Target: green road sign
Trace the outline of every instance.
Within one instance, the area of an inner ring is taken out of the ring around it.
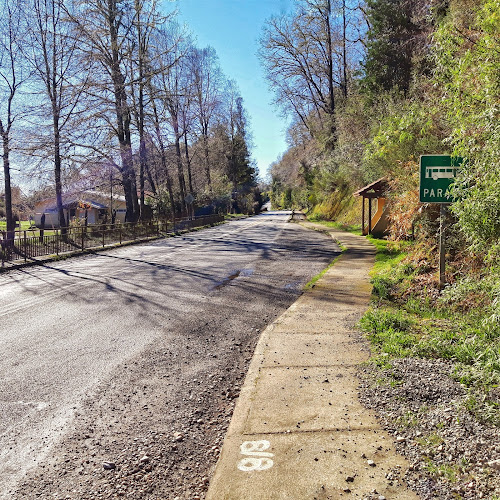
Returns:
[[[449,188],[456,178],[459,169],[463,161],[461,157],[452,157],[448,155],[422,155],[420,159],[420,202],[425,203],[450,203],[454,201],[449,192]]]

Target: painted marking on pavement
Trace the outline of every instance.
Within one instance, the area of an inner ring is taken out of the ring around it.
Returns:
[[[261,440],[257,441],[244,441],[240,447],[241,455],[247,455],[238,462],[238,469],[244,472],[261,471],[271,468],[275,462],[270,458],[274,456],[272,453],[264,451],[270,448],[271,444],[268,440]]]

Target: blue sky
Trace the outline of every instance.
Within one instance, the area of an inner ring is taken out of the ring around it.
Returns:
[[[272,16],[289,11],[293,0],[176,0],[173,2],[179,13],[179,21],[188,25],[196,40],[196,45],[202,48],[209,45],[215,49],[219,57],[222,70],[228,78],[234,79],[238,85],[250,118],[254,144],[253,157],[256,161],[261,176],[264,177],[270,164],[287,149],[285,138],[286,122],[271,103],[273,96],[269,89],[257,56],[258,42],[265,20]]]

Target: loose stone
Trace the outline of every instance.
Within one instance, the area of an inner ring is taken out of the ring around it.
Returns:
[[[500,460],[493,460],[488,462],[488,466],[496,470],[500,470]]]

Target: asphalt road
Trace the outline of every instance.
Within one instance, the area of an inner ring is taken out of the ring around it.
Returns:
[[[336,257],[339,248],[326,236],[287,222],[289,214],[272,212],[182,236],[0,274],[0,498],[47,498],[62,495],[71,498],[108,498],[123,490],[131,498],[149,498],[153,493],[167,498],[174,492],[180,498],[193,496],[195,490],[202,494],[228,421],[234,400],[260,331],[297,298],[304,284]],[[111,475],[101,465],[107,460],[117,464]],[[125,479],[134,474],[134,487]],[[182,449],[171,442],[183,441]],[[150,442],[143,436],[153,434]]]

